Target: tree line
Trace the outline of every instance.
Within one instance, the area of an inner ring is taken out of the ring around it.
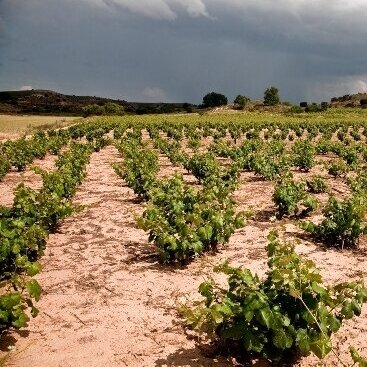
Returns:
[[[207,108],[223,106],[228,104],[228,100],[226,96],[220,93],[214,92],[210,92],[203,97],[203,101],[202,105]],[[276,105],[280,103],[280,99],[279,92],[278,88],[271,86],[265,90],[264,95],[264,104],[268,106],[272,106]],[[250,98],[244,95],[237,95],[233,102],[236,105],[243,109],[247,104],[250,100]]]

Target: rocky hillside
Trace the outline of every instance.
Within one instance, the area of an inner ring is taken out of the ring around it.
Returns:
[[[104,98],[93,96],[86,96],[66,95],[52,91],[46,90],[31,90],[29,91],[8,91],[0,92],[0,113],[46,114],[67,115],[81,115],[84,106],[96,104],[102,106],[110,102],[116,103],[124,107],[124,110],[129,113],[143,114],[146,113],[161,113],[180,112],[187,111],[195,107],[186,103],[150,103],[128,102],[124,100],[117,100]]]
[[[362,107],[360,106],[367,108],[367,93],[356,93],[358,94],[345,95],[341,97],[333,97],[331,100],[331,106],[338,107],[336,106],[345,107]]]

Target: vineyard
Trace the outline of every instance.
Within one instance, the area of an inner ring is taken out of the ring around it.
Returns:
[[[60,129],[52,129],[0,142],[0,366],[143,366],[245,366],[249,365],[330,366],[367,366],[367,305],[367,290],[364,285],[367,270],[367,123],[362,112],[291,115],[253,113],[233,115],[130,116],[94,118]]]

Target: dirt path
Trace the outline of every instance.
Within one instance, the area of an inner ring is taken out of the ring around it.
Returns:
[[[125,366],[138,367],[192,366],[223,367],[235,366],[233,362],[221,357],[207,358],[179,324],[176,312],[175,299],[178,294],[189,292],[196,294],[197,287],[220,259],[226,257],[233,263],[242,264],[263,275],[266,269],[266,255],[264,249],[268,230],[273,225],[269,223],[268,209],[271,204],[271,188],[269,183],[260,182],[249,175],[243,175],[243,186],[236,193],[236,201],[253,203],[264,212],[232,236],[229,247],[214,256],[205,256],[184,269],[164,267],[158,264],[152,247],[147,244],[147,237],[144,232],[135,228],[134,215],[143,211],[143,205],[135,201],[133,192],[114,173],[111,163],[121,160],[117,151],[114,147],[108,147],[98,153],[93,153],[88,168],[88,176],[75,197],[75,203],[85,205],[85,209],[66,220],[58,232],[50,237],[46,254],[42,259],[43,271],[38,278],[44,289],[44,295],[38,305],[41,312],[38,317],[30,322],[29,328],[18,333],[10,333],[0,345],[0,357],[10,348],[14,348],[5,366],[24,367],[98,367],[102,366],[115,367]],[[366,276],[366,261],[364,256],[350,252],[324,251],[312,244],[304,244],[298,249],[311,257],[322,268],[326,281],[345,280],[358,274]],[[345,338],[367,356],[365,334],[367,326],[366,306],[363,315],[355,321],[351,321],[338,333],[337,346],[342,349],[342,356],[346,356],[347,344]],[[317,366],[316,358],[310,357],[302,360],[301,366]],[[295,226],[286,225],[290,236],[298,234]],[[331,355],[324,363],[328,366],[337,365]],[[170,172],[167,160],[165,169]]]

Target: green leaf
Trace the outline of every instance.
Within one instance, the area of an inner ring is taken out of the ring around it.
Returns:
[[[271,242],[275,241],[279,236],[278,232],[273,230],[274,231],[270,231],[267,237],[268,241]]]
[[[329,325],[330,330],[335,333],[336,332],[340,329],[341,325],[341,321],[336,317],[332,315],[329,315],[328,319]]]
[[[215,323],[217,324],[221,324],[223,321],[223,315],[218,311],[214,309],[212,309],[211,312],[212,317]]]
[[[196,241],[195,243],[194,241],[191,245],[196,255],[197,254],[201,254],[203,250],[203,246],[202,242]],[[176,251],[177,245],[174,249],[171,245],[171,249]]]
[[[13,313],[16,318],[12,323],[12,325],[16,328],[21,328],[27,326],[27,322],[29,321],[29,317],[27,316],[23,310],[19,309],[17,311]]]
[[[352,303],[353,302],[347,301],[345,302],[344,302],[343,306],[340,312],[346,319],[351,319],[354,315],[354,307]]]
[[[358,302],[358,301],[354,299],[351,301],[351,305],[355,315],[360,316],[361,312],[361,306]]]
[[[31,313],[32,317],[36,317],[39,313],[39,309],[33,306],[31,308]]]
[[[38,282],[34,279],[28,281],[26,285],[29,295],[37,301],[39,301],[41,295],[42,289]]]
[[[273,317],[271,309],[269,307],[265,307],[261,309],[256,311],[256,315],[258,320],[262,325],[268,327],[266,328],[270,329],[272,325]]]
[[[317,282],[313,281],[312,284],[312,288],[314,292],[321,295],[322,296],[324,296],[327,292],[325,288],[320,286]]]
[[[216,308],[217,311],[225,315],[230,316],[232,315],[232,310],[230,306],[226,303],[221,303],[223,304],[218,304]]]
[[[207,225],[203,228],[204,238],[206,241],[210,241],[212,239],[213,231],[212,226],[208,225]]]
[[[14,243],[11,250],[13,253],[14,254],[19,254],[21,250],[21,247],[19,242],[14,242]]]
[[[244,215],[242,214],[238,214],[235,218],[235,223],[234,221],[235,228],[240,229],[238,228],[242,228],[245,224],[245,222]]]
[[[277,348],[282,349],[282,350],[291,348],[291,347],[293,344],[293,338],[287,333],[283,330],[276,330],[274,333],[273,339],[273,343]]]
[[[311,341],[306,329],[298,329],[296,335],[296,346],[297,344],[299,348],[303,355],[308,355],[311,349],[311,344],[310,346]]]
[[[6,323],[8,321],[9,317],[9,312],[1,310],[0,311],[0,324],[2,323]]]
[[[244,311],[244,316],[247,322],[250,322],[254,316],[255,312],[252,310],[248,310]]]
[[[35,262],[36,263],[30,263],[26,268],[27,274],[32,277],[41,272],[42,267],[41,266],[39,263]]]
[[[209,301],[209,305],[213,297],[213,282],[204,282],[199,285],[199,289],[198,290],[201,295],[206,298],[207,298],[207,301]]]
[[[17,306],[21,303],[21,296],[18,291],[14,293],[11,293],[0,296],[0,302],[1,308],[8,310],[10,310]]]
[[[259,353],[263,350],[264,345],[261,341],[255,334],[248,330],[244,330],[243,337],[244,343],[244,347],[248,352],[253,351]]]
[[[310,346],[311,351],[319,358],[322,359],[332,350],[332,345],[330,339],[325,337],[322,334],[319,339],[313,340],[311,341]]]
[[[352,358],[354,362],[354,363],[358,365],[358,367],[367,367],[367,360],[361,356],[358,352],[354,347],[350,347],[350,353]]]

